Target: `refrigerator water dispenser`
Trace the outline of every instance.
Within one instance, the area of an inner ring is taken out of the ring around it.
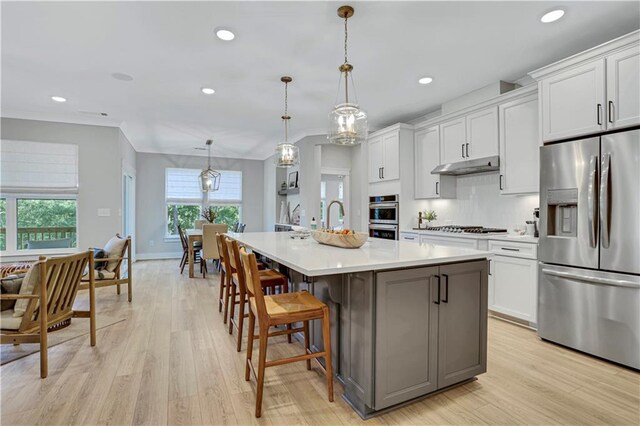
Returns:
[[[577,237],[578,217],[578,189],[549,189],[547,192],[547,213],[548,217],[547,224],[547,236],[572,237]]]

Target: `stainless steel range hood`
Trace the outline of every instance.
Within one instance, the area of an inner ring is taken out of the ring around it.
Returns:
[[[498,171],[500,165],[499,156],[491,156],[482,158],[440,165],[435,168],[431,171],[431,174],[450,175],[462,175],[486,172],[494,171]]]

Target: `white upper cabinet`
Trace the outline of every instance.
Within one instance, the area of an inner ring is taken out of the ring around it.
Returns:
[[[467,139],[464,148],[465,159],[473,159],[499,155],[498,138],[498,109],[496,106],[484,109],[466,116],[466,125]]]
[[[538,106],[538,98],[536,93],[512,100],[499,106],[500,174],[500,186],[501,194],[512,194],[535,193],[539,191],[539,149],[541,142],[539,135]]]
[[[541,131],[543,141],[554,141],[598,133],[608,130],[640,125],[640,31],[635,31],[583,52],[529,73],[534,79],[538,80],[540,92]]]
[[[465,160],[465,145],[467,142],[465,117],[454,119],[440,124],[441,144],[441,163],[444,164],[453,163]]]
[[[370,183],[386,181],[391,181],[400,179],[400,152],[401,132],[406,132],[406,125],[396,125],[377,132],[368,138],[368,153],[369,165],[368,174]],[[410,147],[412,141],[408,141]]]
[[[542,134],[544,141],[551,141],[598,132],[606,129],[605,120],[605,61],[601,59],[558,73],[541,81],[542,119]]]
[[[612,54],[606,58],[607,90],[607,127],[613,129],[632,126],[640,124],[640,46],[632,46],[634,47]]]
[[[383,136],[382,141],[383,154],[382,175],[382,180],[394,180],[400,178],[400,145],[399,147],[400,137],[399,132],[393,132]]]
[[[383,154],[382,139],[381,135],[377,137],[368,139],[369,177],[369,182],[376,182],[382,180]]]
[[[414,136],[415,182],[415,199],[438,198],[446,198],[455,197],[455,178],[448,176],[443,176],[431,174],[431,171],[440,164],[440,126],[436,125],[425,129],[416,131]]]

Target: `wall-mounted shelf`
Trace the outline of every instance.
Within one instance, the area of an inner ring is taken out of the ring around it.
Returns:
[[[278,195],[285,196],[289,195],[298,194],[300,193],[300,189],[298,186],[297,188],[293,188],[284,190],[280,190],[278,191]]]

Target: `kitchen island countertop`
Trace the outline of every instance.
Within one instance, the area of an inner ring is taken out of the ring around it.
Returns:
[[[489,258],[490,252],[471,249],[432,245],[421,245],[408,242],[371,238],[359,249],[345,249],[319,244],[311,237],[303,240],[293,239],[285,232],[254,232],[250,233],[229,233],[229,236],[244,244],[248,247],[277,262],[308,276],[316,276],[380,270],[432,265]]]

